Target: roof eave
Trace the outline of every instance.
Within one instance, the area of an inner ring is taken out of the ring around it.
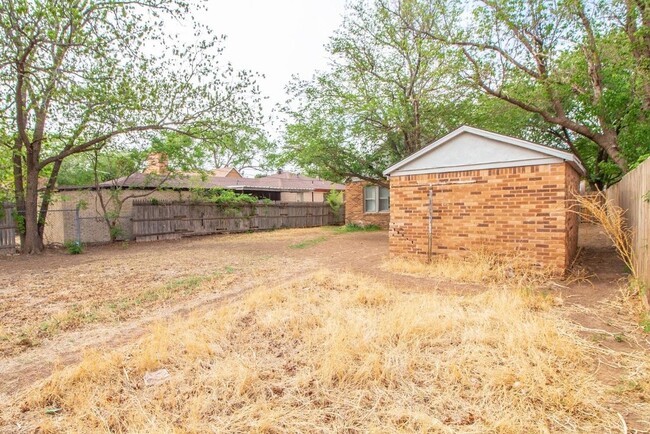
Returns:
[[[561,159],[570,163],[578,173],[583,176],[587,173],[584,167],[574,154],[534,143],[524,140],[464,125],[455,130],[434,142],[430,144],[408,157],[384,170],[382,175],[387,176],[420,157],[463,133],[471,133],[483,137],[521,147],[546,154]]]

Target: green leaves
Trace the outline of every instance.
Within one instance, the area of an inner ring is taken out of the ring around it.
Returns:
[[[586,1],[566,0],[555,2],[543,0],[493,0],[481,2],[467,2],[459,0],[442,0],[435,2],[412,0],[398,7],[387,6],[403,18],[406,26],[417,30],[460,54],[464,60],[460,75],[466,79],[463,84],[532,114],[531,123],[535,129],[547,130],[555,139],[555,144],[577,153],[587,167],[591,181],[602,185],[612,182],[628,169],[639,156],[650,151],[650,75],[647,68],[650,57],[650,38],[644,39],[642,29],[650,16],[650,8],[643,2],[627,2],[591,0]],[[530,126],[524,126],[516,135],[530,139]]]
[[[73,156],[100,150],[108,144],[123,149],[139,149],[163,131],[192,136],[190,141],[168,141],[161,137],[181,158],[177,159],[182,166],[201,166],[206,155],[230,155],[229,161],[246,162],[254,152],[242,143],[249,137],[254,144],[267,146],[262,133],[261,97],[256,82],[258,75],[249,71],[238,71],[220,59],[223,41],[191,18],[202,2],[175,0],[103,1],[7,0],[0,3],[0,131],[12,137],[10,147],[12,154],[24,155],[18,169],[30,183],[39,175],[48,175],[54,185],[61,163],[66,183],[87,183],[87,169],[75,174],[73,167],[89,167],[82,157],[69,164],[65,161]],[[25,197],[26,225],[32,240],[42,237],[33,214],[38,210],[36,194],[23,183],[17,183],[15,193],[16,199]],[[171,20],[187,24],[196,32],[191,43],[181,43],[178,36],[162,31]],[[107,177],[132,169],[131,160],[117,173],[105,173]],[[44,220],[47,209],[42,202],[40,222]],[[198,144],[211,143],[210,154],[207,147],[200,151]],[[247,155],[241,159],[234,157],[241,152]],[[191,148],[186,152],[180,151],[185,145]]]
[[[330,71],[318,74],[310,81],[295,80],[288,88],[293,101],[286,110],[290,120],[285,131],[283,153],[277,158],[279,163],[293,162],[310,174],[333,180],[341,180],[352,176],[382,182],[384,169],[463,124],[468,124],[506,134],[521,136],[545,143],[558,144],[558,139],[544,130],[549,128],[529,113],[518,109],[500,100],[489,98],[468,84],[462,55],[442,41],[429,37],[435,25],[446,22],[428,2],[382,0],[378,1],[357,1],[349,7],[343,26],[332,37],[328,46],[332,59]],[[449,5],[447,10],[458,11],[457,6]]]
[[[309,173],[337,181],[348,176],[358,176],[382,181],[382,170],[394,162],[417,150],[449,129],[446,118],[437,118],[434,114],[446,105],[453,92],[446,74],[454,68],[453,62],[443,62],[444,55],[440,45],[404,27],[396,16],[383,7],[381,2],[356,1],[350,5],[343,25],[330,40],[328,49],[332,57],[331,71],[318,74],[309,82],[296,80],[290,86],[292,104],[285,110],[291,117],[285,136],[284,161],[293,161]]]

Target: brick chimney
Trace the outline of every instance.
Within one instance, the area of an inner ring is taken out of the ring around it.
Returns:
[[[147,158],[147,166],[142,173],[151,174],[164,175],[168,173],[168,161],[167,156],[163,153],[151,153]]]

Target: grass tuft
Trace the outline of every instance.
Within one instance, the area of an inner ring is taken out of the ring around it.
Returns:
[[[638,273],[638,259],[635,253],[633,245],[634,232],[627,224],[625,217],[625,210],[615,205],[612,201],[607,199],[604,193],[600,192],[596,195],[584,196],[578,194],[574,195],[578,206],[574,209],[584,220],[600,224],[603,230],[613,244],[619,257],[625,264],[631,275],[625,298],[638,297],[645,313],[650,312],[650,304],[647,291]]]
[[[323,236],[315,238],[309,239],[308,239],[298,243],[290,245],[289,248],[296,249],[302,249],[314,246],[319,244],[327,240],[327,238]]]
[[[349,223],[336,229],[338,233],[364,232],[369,232],[378,231],[382,228],[374,224],[362,225],[353,223]]]

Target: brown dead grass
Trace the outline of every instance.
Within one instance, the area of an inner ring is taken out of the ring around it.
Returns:
[[[607,406],[608,389],[593,376],[597,369],[593,344],[576,337],[572,326],[551,309],[552,301],[541,293],[493,289],[477,295],[444,296],[433,293],[404,293],[358,275],[319,273],[304,280],[271,289],[258,289],[243,300],[209,313],[170,324],[156,324],[149,336],[127,351],[88,353],[80,365],[56,372],[46,383],[34,389],[23,404],[21,423],[37,424],[42,432],[267,432],[560,432],[609,432],[622,429],[620,417]],[[157,386],[144,387],[143,373],[165,367],[171,374],[171,380]],[[47,408],[61,408],[57,416],[43,415]]]
[[[650,310],[650,302],[647,291],[638,274],[638,259],[633,245],[634,231],[626,222],[625,210],[615,205],[613,201],[609,200],[603,192],[599,192],[595,195],[583,196],[576,194],[574,198],[579,206],[574,210],[584,220],[600,224],[604,232],[614,246],[619,257],[625,264],[630,274],[629,284],[623,289],[623,297],[627,299],[635,298],[639,300],[641,311],[636,307],[637,313],[649,314]]]
[[[533,264],[523,254],[517,255],[501,255],[481,250],[476,251],[468,251],[465,256],[453,255],[440,255],[433,257],[432,262],[428,263],[407,257],[393,257],[384,262],[383,268],[391,272],[410,275],[415,275],[448,281],[462,282],[466,283],[507,285],[512,287],[535,286],[546,282],[553,277],[553,269]]]

